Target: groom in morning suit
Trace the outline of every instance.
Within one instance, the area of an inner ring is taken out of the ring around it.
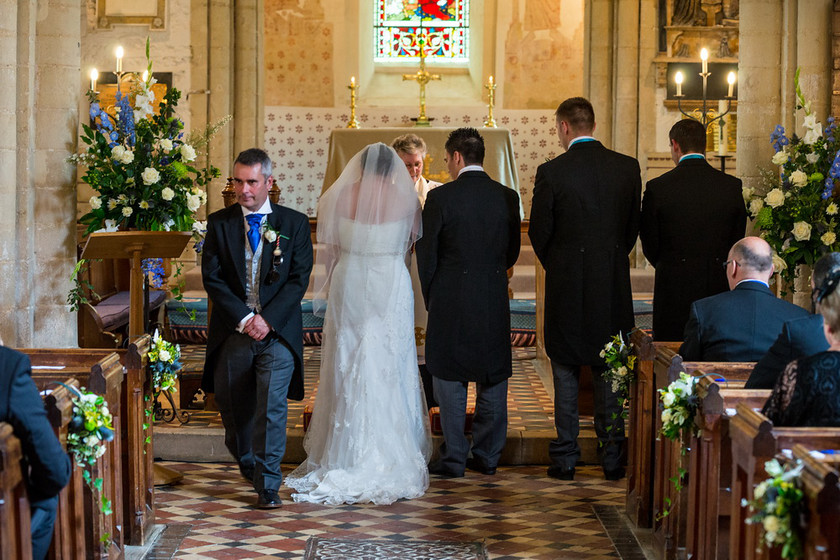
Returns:
[[[728,290],[726,276],[722,266],[732,245],[744,236],[747,215],[741,188],[741,180],[713,168],[705,159],[706,131],[703,125],[692,119],[683,119],[674,124],[669,133],[671,156],[677,167],[648,182],[643,196],[640,236],[645,256],[656,269],[653,306],[653,335],[655,340],[682,341],[691,303]]]
[[[535,254],[546,270],[544,331],[546,351],[551,361],[555,395],[554,403],[557,438],[549,444],[550,467],[547,475],[563,480],[573,480],[576,463],[581,453],[579,444],[578,387],[581,366],[590,366],[593,379],[594,420],[604,472],[608,481],[623,478],[622,455],[624,427],[617,395],[601,375],[607,367],[598,353],[619,331],[625,335],[634,327],[634,319],[628,255],[634,246],[639,231],[641,183],[638,160],[609,150],[591,136],[595,128],[594,109],[587,99],[576,97],[565,100],[555,113],[559,140],[566,152],[539,167],[536,175],[529,234]]]
[[[203,284],[212,304],[202,388],[208,393],[214,393],[225,429],[225,445],[237,461],[244,477],[252,481],[258,496],[256,506],[263,509],[281,507],[281,502],[277,492],[282,482],[281,465],[286,445],[287,399],[303,399],[302,322],[300,304],[308,285],[313,259],[309,222],[306,215],[268,201],[268,190],[273,182],[271,160],[263,150],[253,148],[241,152],[234,163],[233,178],[237,203],[209,215],[202,259]]]
[[[462,477],[466,467],[490,475],[494,475],[505,444],[507,428],[507,380],[512,374],[507,269],[516,263],[520,248],[519,200],[516,192],[491,179],[482,168],[485,151],[483,139],[474,128],[462,128],[451,132],[445,145],[447,166],[453,181],[429,191],[423,211],[423,236],[415,244],[420,280],[428,314],[426,348],[426,365],[433,378],[434,395],[439,405],[444,442],[440,449],[440,458],[428,466],[430,473],[448,477]],[[464,433],[468,382],[476,382],[476,407],[473,422],[472,458],[468,459],[470,445]]]

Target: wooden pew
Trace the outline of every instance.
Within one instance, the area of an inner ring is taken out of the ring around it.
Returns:
[[[107,452],[92,466],[92,477],[103,479],[102,491],[94,493],[85,484],[83,501],[85,510],[85,550],[87,558],[115,560],[122,559],[124,553],[122,489],[122,439],[119,427],[122,421],[121,398],[124,370],[115,352],[83,350],[66,350],[20,349],[32,360],[32,376],[39,390],[56,389],[55,381],[63,382],[69,377],[73,377],[87,390],[104,397],[112,416],[115,430],[114,439],[107,444]],[[100,505],[102,498],[110,500],[113,511],[112,515],[103,515]]]
[[[655,427],[655,417],[658,413],[658,401],[653,371],[653,362],[658,348],[670,348],[677,351],[681,342],[653,342],[652,337],[641,330],[634,330],[629,337],[636,359],[634,368],[635,380],[630,387],[630,396],[628,426],[627,432],[628,442],[626,512],[631,521],[639,528],[650,528],[652,521],[654,443],[656,438]]]
[[[145,443],[147,438],[151,441],[153,426],[152,418],[146,416],[145,410],[153,407],[151,380],[148,370],[147,357],[151,344],[151,336],[143,335],[130,343],[127,349],[116,351],[125,369],[125,377],[120,396],[122,411],[119,425],[122,441],[122,469],[123,525],[125,543],[136,546],[144,545],[155,523],[154,496],[154,483],[152,446]],[[114,352],[109,350],[67,349],[58,350],[33,349],[28,351],[34,367],[36,363],[41,366],[65,366],[85,365],[94,357],[101,359]]]
[[[661,417],[657,409],[654,432],[657,438],[654,447],[653,515],[654,551],[658,558],[673,559],[685,548],[687,540],[687,486],[683,480],[682,489],[678,491],[672,479],[679,476],[680,468],[688,469],[688,458],[683,459],[682,449],[689,446],[690,442],[676,442],[659,435],[662,426]],[[692,375],[713,374],[714,378],[722,377],[731,381],[746,381],[754,366],[754,362],[686,362],[671,348],[658,348],[653,365],[656,390],[664,388],[679,377],[679,373],[683,371]]]
[[[60,492],[56,519],[51,546],[48,556],[49,560],[60,560],[64,558],[85,558],[85,539],[86,529],[84,495],[85,489],[82,470],[76,466],[74,461],[71,477],[67,486]],[[49,420],[61,444],[66,448],[69,425],[73,416],[73,394],[65,387],[57,386],[43,399]],[[64,385],[79,388],[79,382],[74,378],[63,380]]]
[[[804,558],[808,560],[840,560],[840,455],[834,454],[818,457],[812,454],[810,448],[798,444],[793,447],[793,456],[803,461],[804,467],[801,475],[806,509],[806,516],[804,547]]]
[[[732,462],[729,429],[730,417],[739,402],[753,408],[761,408],[770,396],[771,390],[744,390],[742,382],[716,382],[713,377],[703,377],[698,382],[698,394],[702,399],[695,420],[701,435],[691,437],[688,467],[686,548],[690,558],[700,560],[720,560],[728,558]]]
[[[817,449],[840,448],[840,428],[775,427],[767,417],[743,403],[737,405],[737,414],[730,422],[730,432],[732,443],[732,455],[733,465],[731,507],[732,530],[730,537],[730,559],[751,560],[767,557],[766,549],[762,554],[757,553],[760,535],[759,528],[753,524],[746,524],[745,519],[749,517],[747,509],[741,506],[741,499],[752,500],[755,484],[767,478],[763,465],[784,449],[790,449],[797,444]]]
[[[32,554],[30,511],[25,481],[21,469],[22,450],[20,442],[13,432],[12,426],[4,422],[0,422],[0,560],[31,560]]]

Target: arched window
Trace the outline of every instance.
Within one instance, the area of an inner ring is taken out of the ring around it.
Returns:
[[[469,63],[469,0],[375,0],[374,27],[375,62],[403,62],[419,59],[421,39],[426,44],[425,51],[429,62]]]

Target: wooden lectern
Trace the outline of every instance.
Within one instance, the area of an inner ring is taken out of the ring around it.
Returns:
[[[142,269],[142,258],[176,258],[180,256],[192,236],[192,232],[168,231],[120,231],[116,232],[97,232],[90,234],[83,249],[81,257],[88,259],[130,259],[130,297],[129,320],[129,341],[144,334],[143,315],[144,296],[144,273]]]
[[[94,259],[130,259],[130,274],[129,341],[134,341],[146,332],[143,318],[144,296],[144,273],[142,269],[142,258],[176,258],[180,256],[192,236],[192,232],[168,231],[120,231],[116,232],[97,232],[90,234],[82,251],[81,258]],[[182,477],[179,472],[154,464],[155,486],[174,483]]]

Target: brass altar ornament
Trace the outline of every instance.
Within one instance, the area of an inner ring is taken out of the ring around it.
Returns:
[[[351,81],[349,86],[347,86],[350,91],[350,119],[346,127],[356,129],[360,128],[358,121],[357,121],[355,112],[356,108],[356,91],[358,87],[355,80],[355,76],[351,76]]]
[[[433,80],[441,80],[440,75],[427,72],[425,63],[426,55],[425,47],[426,45],[426,39],[425,34],[419,38],[420,52],[420,66],[418,71],[414,74],[403,74],[403,81],[414,80],[420,85],[419,102],[420,115],[415,121],[415,126],[429,127],[432,121],[426,117],[426,85]]]
[[[493,113],[496,84],[492,75],[490,75],[488,84],[483,87],[488,90],[488,115],[485,119],[484,124],[485,127],[489,127],[496,128],[497,126]]]

